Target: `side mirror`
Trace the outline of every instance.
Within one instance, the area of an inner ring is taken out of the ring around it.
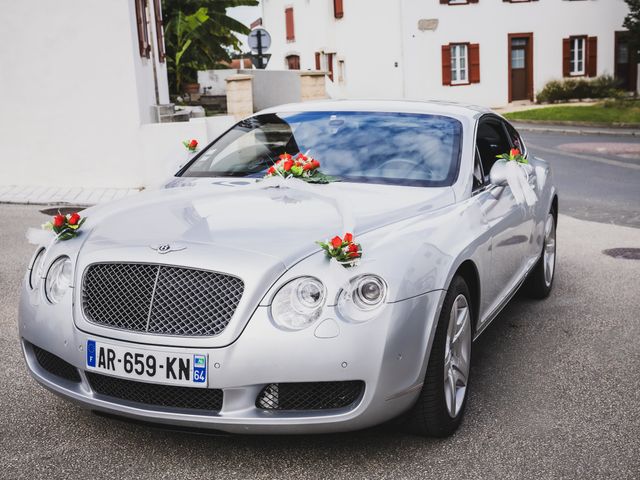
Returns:
[[[507,181],[507,177],[506,160],[497,160],[493,165],[490,171],[489,175],[491,184],[499,186],[506,186],[508,182]]]

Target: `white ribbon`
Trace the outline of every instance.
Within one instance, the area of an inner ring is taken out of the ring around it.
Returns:
[[[526,165],[522,165],[515,161],[507,161],[505,167],[506,178],[515,199],[518,204],[526,203],[529,207],[536,203],[537,199],[535,192],[529,182],[529,176]]]

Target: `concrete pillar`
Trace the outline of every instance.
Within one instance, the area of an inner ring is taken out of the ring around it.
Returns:
[[[326,79],[325,72],[317,71],[304,71],[300,73],[301,101],[324,99],[328,98],[326,91],[325,83]]]
[[[253,75],[239,74],[226,77],[227,114],[234,116],[237,120],[250,116],[253,112],[253,100],[252,83]]]

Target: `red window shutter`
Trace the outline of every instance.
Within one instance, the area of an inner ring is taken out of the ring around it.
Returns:
[[[597,77],[597,37],[588,37],[587,55],[587,61],[586,70],[589,77]]]
[[[295,40],[294,24],[293,7],[289,7],[285,9],[286,36],[286,40],[290,41]]]
[[[156,31],[156,38],[157,44],[158,58],[159,62],[163,63],[166,57],[164,41],[164,34],[162,17],[161,4],[160,0],[154,0],[155,23]]]
[[[334,76],[333,61],[333,53],[329,53],[325,55],[327,56],[328,76],[331,81],[333,81]]]
[[[334,7],[334,17],[337,19],[343,18],[344,14],[343,7],[343,0],[335,0],[333,1]]]
[[[470,83],[480,83],[480,61],[479,44],[470,44],[468,48],[469,50],[469,79]]]
[[[315,69],[317,70],[321,70],[321,56],[320,52],[315,52]]]
[[[571,48],[570,44],[571,40],[570,38],[563,39],[562,52],[562,69],[564,77],[570,77],[570,60]]]
[[[135,0],[135,7],[137,27],[139,50],[141,57],[150,58],[150,47],[146,16],[146,0]]]
[[[442,45],[442,79],[443,85],[451,85],[451,47],[448,45]]]

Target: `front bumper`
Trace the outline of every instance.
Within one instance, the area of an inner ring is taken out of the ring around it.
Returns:
[[[208,428],[234,433],[322,433],[355,430],[375,425],[396,417],[411,407],[420,391],[437,318],[444,291],[436,291],[384,306],[379,317],[363,324],[352,324],[340,320],[332,306],[325,309],[323,319],[335,323],[330,335],[316,326],[297,332],[286,332],[275,327],[270,320],[268,307],[258,307],[240,337],[231,345],[220,348],[196,348],[209,356],[209,387],[223,390],[222,408],[215,414],[203,413],[130,402],[100,395],[92,390],[85,372],[85,346],[88,338],[109,343],[176,352],[194,348],[186,337],[181,347],[124,342],[78,330],[62,304],[54,306],[35,302],[26,290],[21,299],[19,321],[23,350],[28,367],[35,379],[50,390],[87,408],[141,420],[187,427]],[[264,410],[256,407],[256,397],[265,385],[273,383],[345,381],[360,380],[366,384],[360,399],[347,408],[328,410],[284,411]],[[43,368],[36,358],[32,344],[51,353],[78,368],[81,382],[73,382],[52,374]]]

